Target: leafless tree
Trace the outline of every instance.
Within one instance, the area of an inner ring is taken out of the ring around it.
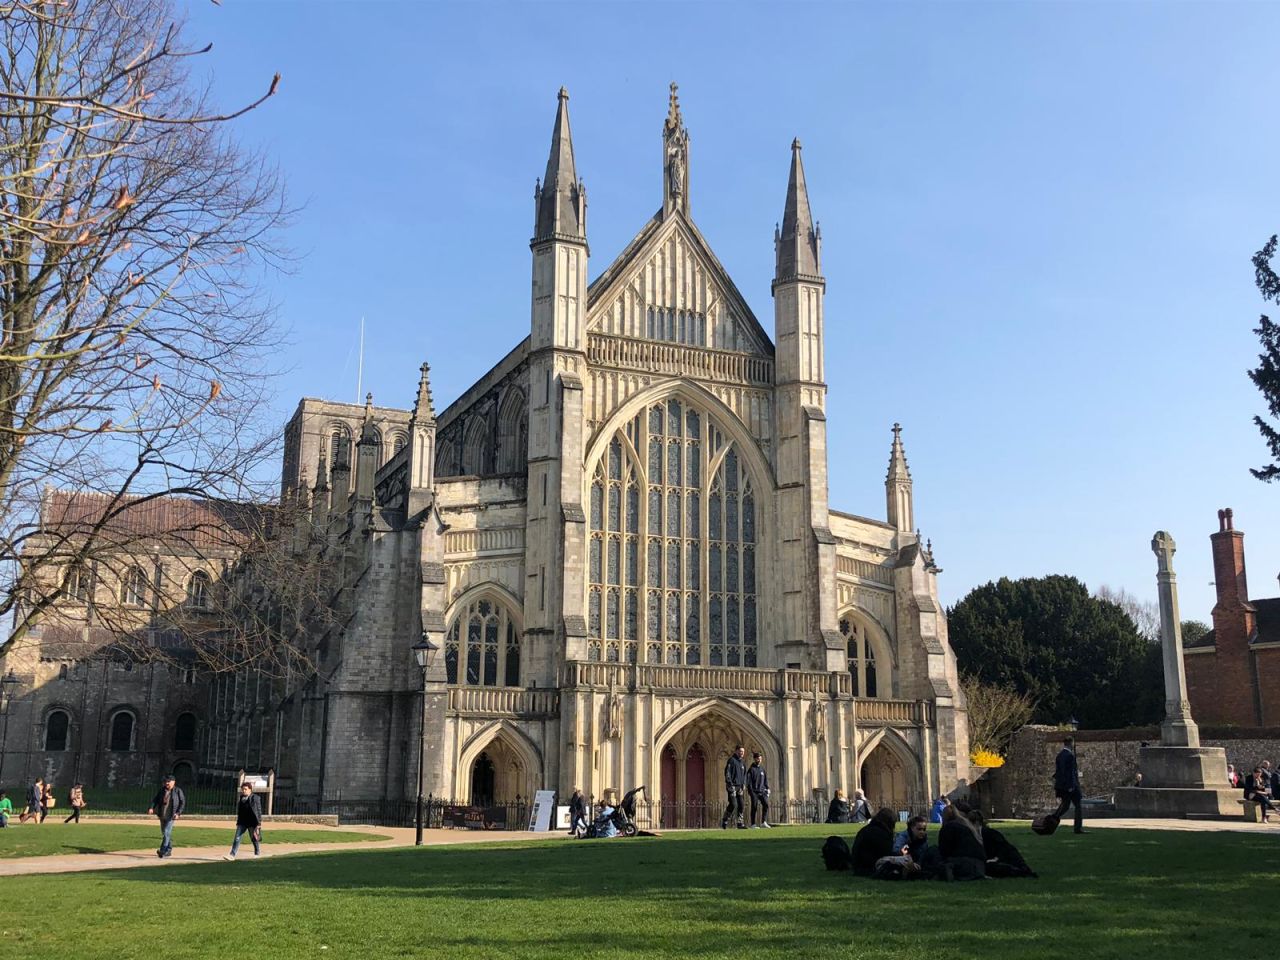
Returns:
[[[162,511],[151,507],[175,496],[221,505],[263,500],[272,484],[262,467],[275,450],[274,430],[260,415],[281,338],[259,284],[265,272],[288,265],[279,234],[289,215],[282,184],[271,163],[233,141],[227,123],[275,94],[280,76],[265,82],[262,98],[227,113],[212,108],[208,91],[193,82],[187,66],[202,50],[185,46],[169,0],[0,0],[0,363],[0,616],[12,616],[11,643],[18,642],[90,572],[125,565],[141,541],[158,550],[189,541],[224,542],[243,555],[241,570],[288,545],[275,537],[285,516],[224,509]],[[51,488],[97,494],[96,508],[79,512],[74,523],[41,526],[41,498]]]
[[[1098,599],[1111,602],[1120,607],[1131,619],[1143,637],[1152,642],[1158,642],[1160,637],[1160,615],[1158,606],[1154,602],[1141,600],[1122,588],[1113,588],[1105,584],[1095,590],[1095,595]]]
[[[984,750],[1003,755],[1015,733],[1030,720],[1036,704],[1028,694],[1020,693],[1012,687],[983,683],[971,674],[961,677],[961,686],[967,702],[970,743],[971,750]]]

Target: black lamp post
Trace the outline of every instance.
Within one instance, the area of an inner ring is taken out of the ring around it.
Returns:
[[[428,673],[440,648],[430,640],[424,631],[419,641],[411,648],[422,675],[422,710],[420,726],[415,845],[423,846],[424,810],[425,756],[427,713],[427,683]]]
[[[21,682],[11,668],[6,675],[0,680],[0,706],[3,710],[4,716],[3,732],[0,736],[0,777],[3,773],[4,760],[7,747],[7,738],[9,714],[12,698],[16,693],[17,687]]]

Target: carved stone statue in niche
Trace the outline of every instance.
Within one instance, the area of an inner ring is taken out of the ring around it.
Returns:
[[[605,735],[607,739],[618,739],[621,735],[621,697],[611,689],[606,702],[606,725]]]
[[[820,702],[818,692],[815,687],[813,695],[813,701],[810,708],[810,737],[812,742],[820,743],[825,741],[826,729],[826,715],[825,706]]]
[[[668,151],[669,155],[668,172],[670,192],[673,197],[678,197],[683,194],[684,184],[684,167],[681,147],[678,141],[671,143]]]

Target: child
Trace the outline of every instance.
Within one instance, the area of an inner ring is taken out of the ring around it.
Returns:
[[[9,818],[12,814],[12,803],[7,796],[5,791],[0,790],[0,828],[7,827]]]

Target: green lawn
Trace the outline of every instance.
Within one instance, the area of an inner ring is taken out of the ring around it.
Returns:
[[[159,845],[159,827],[155,824],[104,824],[98,823],[64,824],[49,818],[44,824],[19,825],[14,817],[9,827],[0,831],[0,859],[66,854],[104,853],[113,851],[153,849]],[[269,824],[264,827],[264,843],[332,843],[389,838],[355,831],[278,829]],[[179,820],[174,833],[175,848],[187,847],[230,846],[234,833],[233,827],[189,827]],[[241,846],[252,853],[252,843],[245,836]],[[0,906],[0,917],[5,909]]]
[[[719,957],[746,960],[831,958],[835,960],[1018,958],[1081,960],[1154,956],[1244,960],[1274,956],[1274,916],[1268,904],[1280,875],[1280,838],[1258,835],[1099,830],[1041,838],[1013,827],[1008,830],[1042,878],[956,884],[875,882],[824,871],[817,852],[827,827],[797,827],[765,831],[674,834],[654,839],[512,843],[306,855],[235,864],[210,864],[55,877],[6,879],[0,915],[0,956],[71,956],[86,958],[352,958],[588,958]]]

